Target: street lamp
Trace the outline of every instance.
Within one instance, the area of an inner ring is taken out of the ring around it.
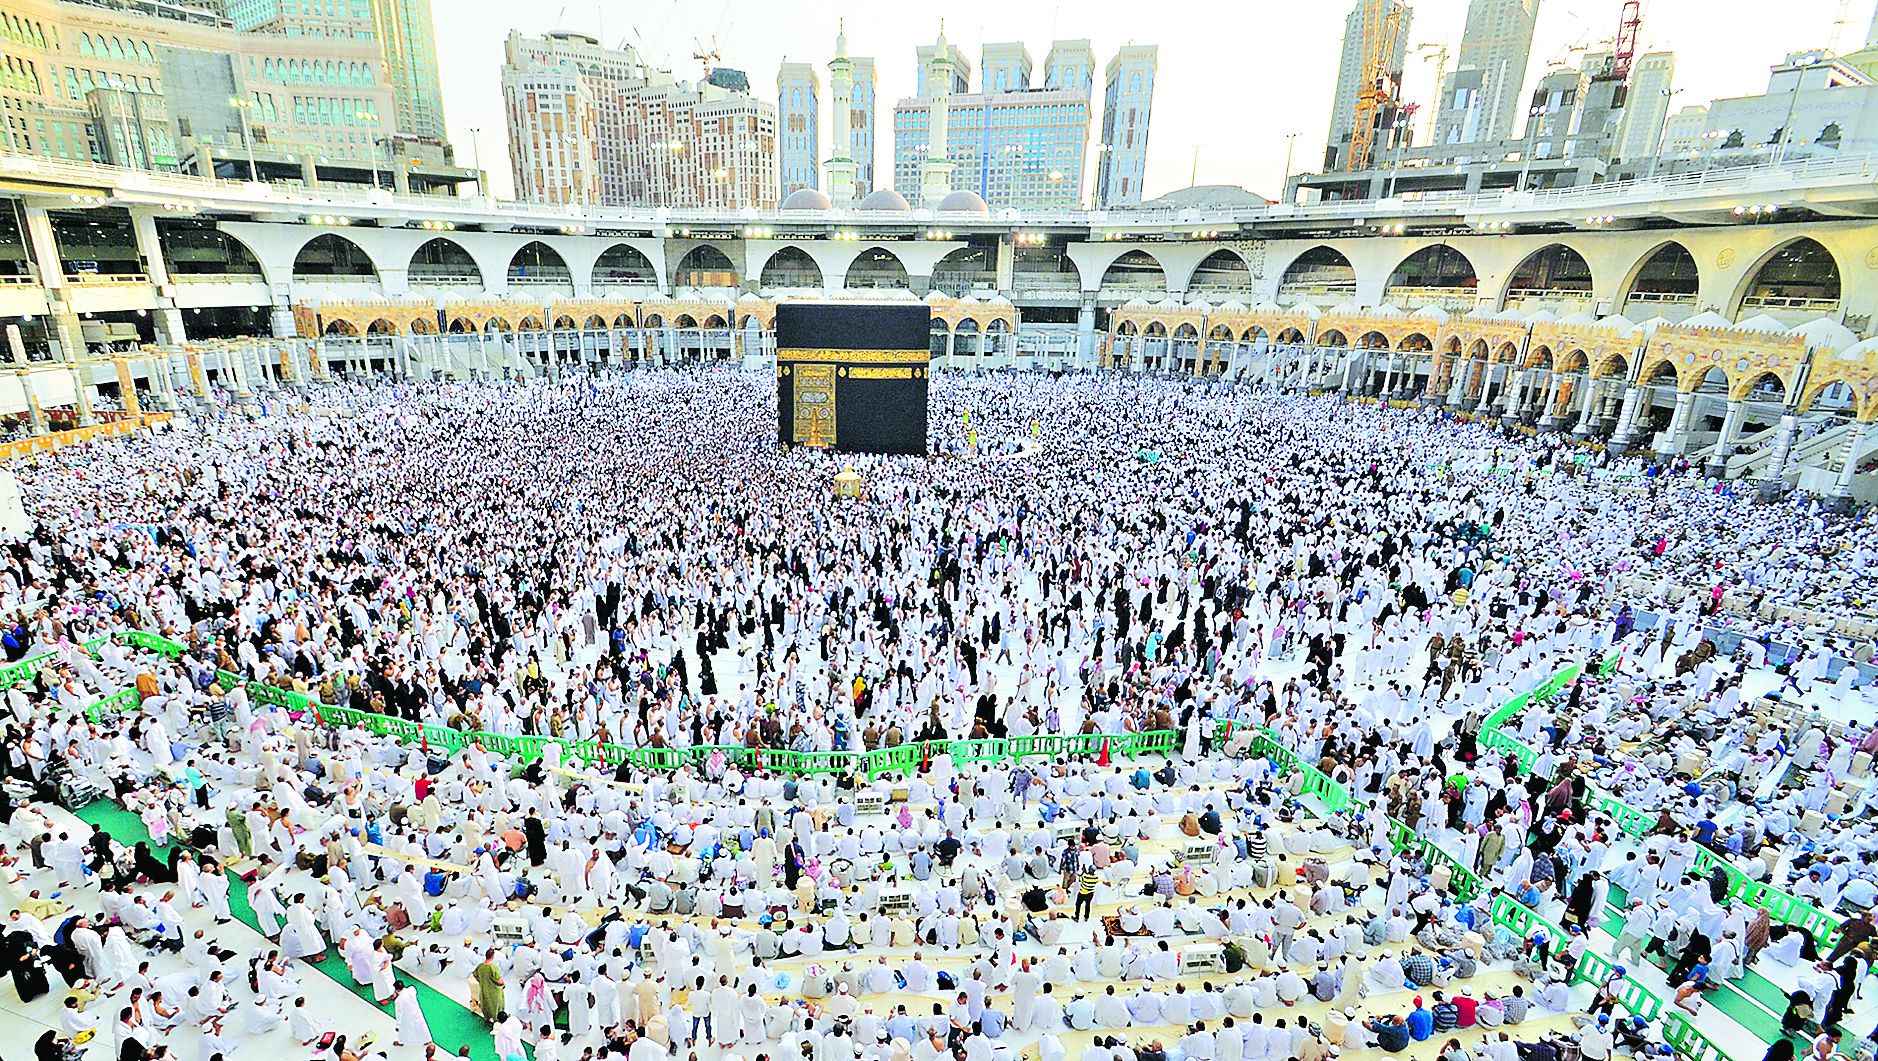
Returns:
[[[1818,56],[1808,56],[1793,64],[1795,76],[1795,80],[1785,121],[1780,131],[1780,138],[1775,147],[1772,161],[1776,163],[1784,160],[1787,145],[1791,138],[1791,127],[1794,119],[1800,93],[1804,80],[1806,68],[1817,64],[1820,60]]]
[[[258,174],[249,122],[248,111],[254,107],[253,101],[240,97],[230,97],[228,101],[238,112],[247,159],[250,181],[258,181]]]
[[[1286,134],[1287,146],[1287,151],[1284,168],[1284,175],[1281,181],[1281,194],[1286,194],[1285,190],[1288,186],[1293,159],[1293,153],[1296,139],[1300,135],[1297,131]]]
[[[377,149],[381,139],[376,136],[376,129],[378,122],[378,117],[374,112],[360,110],[353,112],[353,117],[371,127],[372,132],[368,134],[369,144],[368,154],[370,158],[372,173],[372,182],[374,191],[379,188],[379,170],[377,156]]]

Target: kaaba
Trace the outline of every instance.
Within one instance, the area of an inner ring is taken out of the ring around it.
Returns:
[[[776,307],[778,433],[782,443],[861,453],[924,454],[927,449],[930,309],[923,304],[897,304],[785,302]]]

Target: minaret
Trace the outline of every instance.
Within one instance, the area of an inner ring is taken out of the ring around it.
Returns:
[[[825,182],[827,194],[835,207],[841,208],[851,205],[855,198],[858,165],[853,161],[851,124],[853,87],[852,78],[852,64],[847,53],[844,23],[838,30],[835,58],[829,64],[831,73],[832,119],[831,155],[825,167]]]
[[[927,156],[921,168],[921,202],[924,207],[931,209],[951,191],[951,177],[953,165],[948,156],[948,142],[949,98],[951,93],[952,65],[949,47],[946,42],[941,21],[939,34],[928,71],[927,86],[930,94],[929,137]]]

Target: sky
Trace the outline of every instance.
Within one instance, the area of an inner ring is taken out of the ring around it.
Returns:
[[[505,197],[512,192],[500,83],[503,41],[512,29],[530,35],[557,29],[586,32],[612,45],[629,40],[652,63],[695,81],[703,68],[691,55],[715,42],[723,65],[746,70],[755,93],[774,102],[777,65],[784,61],[812,62],[826,72],[839,20],[845,19],[850,55],[875,57],[879,80],[878,167],[891,165],[891,102],[913,93],[916,46],[936,38],[943,9],[947,39],[963,48],[977,70],[980,44],[1016,40],[1028,45],[1038,77],[1051,39],[1091,39],[1099,71],[1122,44],[1157,44],[1160,51],[1145,183],[1149,198],[1196,183],[1240,185],[1272,198],[1280,192],[1290,152],[1292,173],[1313,169],[1322,159],[1343,28],[1353,0],[1134,0],[954,0],[939,10],[899,4],[779,3],[769,0],[433,0],[448,123],[460,161],[489,169],[492,190]],[[1768,69],[1787,52],[1820,47],[1858,48],[1874,15],[1872,0],[1644,0],[1640,52],[1668,49],[1677,53],[1672,108],[1763,91]],[[1619,23],[1621,0],[1540,0],[1539,22],[1526,89],[1553,64],[1609,45]],[[1432,117],[1438,47],[1457,52],[1468,0],[1410,0],[1413,12],[1404,96],[1424,104],[1418,124]],[[1091,138],[1099,137],[1099,103]]]

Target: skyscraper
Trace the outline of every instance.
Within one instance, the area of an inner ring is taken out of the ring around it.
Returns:
[[[1158,47],[1151,45],[1131,45],[1122,47],[1107,65],[1100,151],[1096,180],[1095,199],[1098,209],[1137,204],[1141,201],[1155,73],[1158,61]]]
[[[558,32],[531,39],[512,32],[506,42],[503,83],[512,161],[518,197],[617,205],[723,208],[767,208],[777,201],[776,109],[770,103],[715,84],[679,82],[668,73],[648,68],[632,48],[608,49],[588,35]]]
[[[1519,132],[1517,119],[1533,39],[1539,0],[1470,0],[1457,66],[1444,78],[1430,142],[1436,144],[1483,143],[1514,138]]]
[[[819,188],[820,151],[819,118],[820,82],[814,67],[809,63],[787,62],[780,65],[778,76],[778,136],[780,197],[802,188]]]
[[[981,53],[980,83],[985,93],[996,93],[1027,90],[1030,86],[1032,61],[1027,48],[1018,42],[984,44]]]
[[[430,0],[371,0],[375,34],[387,65],[396,110],[398,130],[401,134],[440,141],[448,139],[445,119],[436,42]]]
[[[921,96],[898,101],[893,112],[894,157],[893,186],[911,202],[928,202],[950,190],[973,190],[993,207],[1052,208],[1080,206],[1089,141],[1091,110],[1089,88],[1073,71],[1091,66],[1086,42],[1057,42],[1046,65],[1046,87],[1031,86],[1032,65],[1021,45],[988,45],[983,52],[985,82],[977,94],[960,87],[959,73],[970,69],[955,47],[943,43],[919,47]],[[1060,86],[1049,84],[1051,63],[1057,64]],[[1017,86],[996,92],[994,84]]]
[[[1323,167],[1326,172],[1341,169],[1353,137],[1357,97],[1362,81],[1362,59],[1365,28],[1363,24],[1363,0],[1357,0],[1347,18]],[[1396,38],[1394,53],[1389,59],[1389,69],[1401,70],[1405,62],[1412,10],[1399,0],[1392,5],[1399,13],[1401,29]]]
[[[1088,39],[1078,40],[1064,40],[1053,42],[1045,62],[1044,88],[1078,90],[1091,95],[1095,63],[1093,52]]]
[[[870,57],[856,57],[851,60],[852,92],[852,108],[850,120],[851,156],[856,165],[856,196],[864,197],[875,188],[876,127],[877,119],[877,78],[874,60]]]
[[[1616,160],[1630,162],[1655,157],[1660,146],[1671,103],[1675,61],[1673,52],[1649,52],[1634,61],[1614,152]]]
[[[293,37],[375,42],[384,63],[384,79],[391,89],[393,126],[397,135],[439,142],[447,142],[430,0],[330,0],[321,4],[300,0],[226,0],[225,11],[238,31]]]

